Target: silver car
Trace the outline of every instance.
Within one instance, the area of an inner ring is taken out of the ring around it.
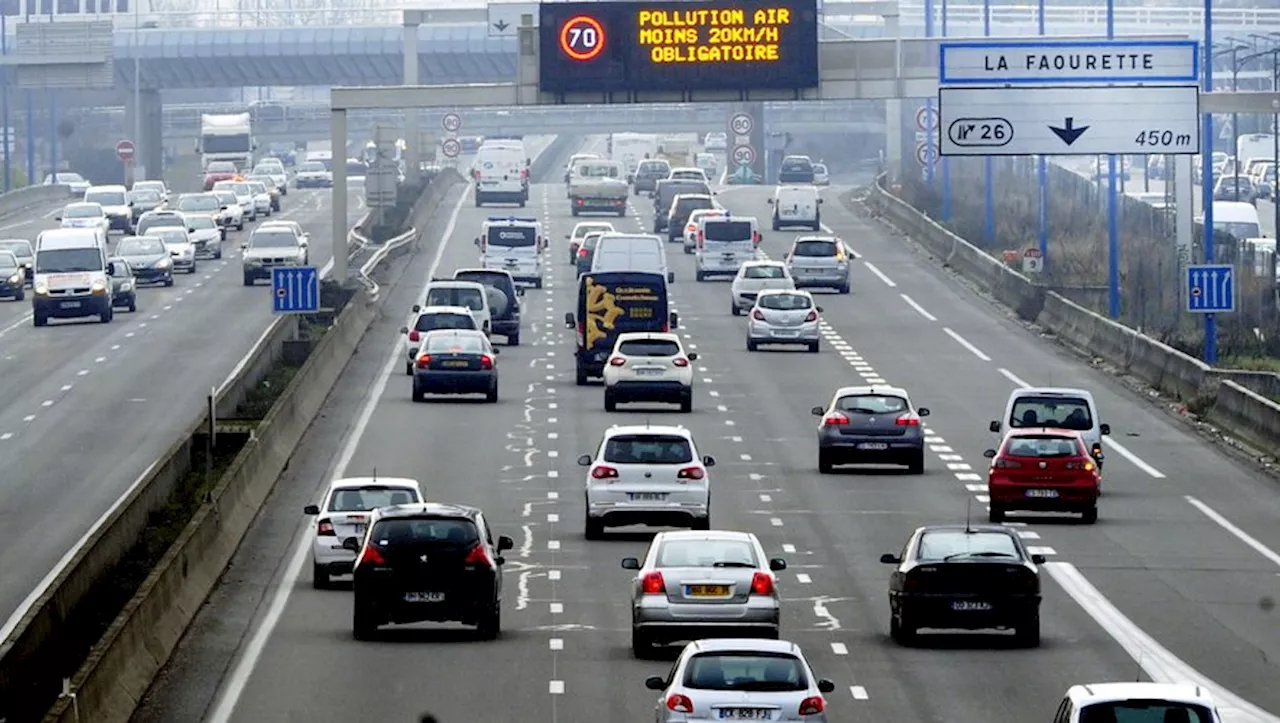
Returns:
[[[760,292],[748,316],[746,347],[750,351],[756,351],[761,345],[772,344],[805,345],[812,354],[820,351],[820,315],[823,309],[817,305],[809,292],[797,290],[769,289]]]
[[[839,238],[832,236],[803,235],[796,238],[785,259],[797,288],[814,287],[837,289],[842,295],[850,292],[850,255],[844,244]]]
[[[817,679],[798,645],[788,641],[755,639],[694,640],[685,647],[666,678],[653,675],[644,681],[648,689],[662,692],[654,707],[655,723],[685,723],[689,721],[745,720],[800,721],[807,723],[828,723],[825,695],[834,692],[835,684],[828,679]]]
[[[767,557],[757,538],[752,533],[727,531],[669,531],[656,534],[643,563],[636,558],[623,558],[622,568],[637,571],[632,586],[632,647],[635,658],[644,659],[652,655],[655,646],[717,635],[758,635],[763,638],[778,639],[780,624],[780,601],[774,572],[786,569],[785,559]]]

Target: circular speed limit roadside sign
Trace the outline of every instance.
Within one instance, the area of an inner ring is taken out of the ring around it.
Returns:
[[[449,113],[443,116],[442,123],[444,130],[451,133],[456,132],[462,127],[462,121],[459,115],[455,113]]]
[[[740,165],[753,165],[756,155],[754,149],[750,146],[745,145],[735,146],[732,152],[732,157],[735,164]]]
[[[734,134],[742,136],[749,135],[753,128],[753,120],[751,116],[744,113],[734,114],[731,120],[730,127]]]
[[[603,25],[595,18],[589,15],[578,15],[564,22],[559,33],[559,47],[564,54],[575,61],[584,62],[592,60],[599,56],[605,48],[607,39]]]
[[[442,151],[445,156],[451,158],[457,157],[461,151],[461,145],[459,141],[455,139],[447,139],[442,145]]]

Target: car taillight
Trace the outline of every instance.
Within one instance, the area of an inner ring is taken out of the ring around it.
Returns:
[[[423,354],[418,358],[417,363],[418,368],[422,368],[424,369],[428,367],[431,360],[431,356],[427,354]]]
[[[798,710],[798,715],[813,715],[822,713],[825,708],[825,703],[823,698],[819,696],[815,696],[804,699],[801,703]]]
[[[753,245],[757,246],[761,243],[762,237],[761,239],[761,235],[758,231],[753,233]]]
[[[841,413],[832,413],[824,417],[822,423],[823,426],[830,426],[845,425],[849,423],[849,418],[845,415]]]
[[[661,572],[654,571],[645,574],[642,580],[642,588],[643,594],[665,594],[665,583]]]
[[[591,470],[591,476],[595,479],[615,479],[619,477],[619,473],[615,468],[605,465],[599,465]]]
[[[765,321],[765,317],[760,310],[757,309],[752,312],[752,318],[759,321]]]
[[[335,536],[336,534],[332,523],[328,520],[321,520],[318,522],[317,533],[318,536]]]
[[[910,411],[901,415],[894,421],[897,426],[920,426],[920,420],[918,416]]]
[[[671,694],[666,701],[666,707],[673,712],[693,713],[693,705],[691,699],[685,695],[677,694]]]
[[[682,357],[678,357],[673,360],[673,365],[677,367],[688,367],[689,363],[688,359]]]
[[[705,471],[700,467],[696,466],[692,466],[679,470],[677,477],[679,479],[702,480],[705,476]]]
[[[689,232],[695,232],[697,229],[697,225],[695,224],[688,224],[686,230]]]
[[[377,548],[370,544],[364,546],[364,551],[359,562],[361,564],[366,564],[381,565],[387,563],[384,557]]]
[[[754,573],[751,585],[751,594],[756,595],[772,595],[775,589],[773,577],[767,573],[758,571]]]
[[[493,563],[485,546],[482,542],[478,542],[469,549],[466,556],[463,561],[465,565],[483,565],[492,567]]]
[[[1094,443],[1091,448],[1091,453],[1095,458],[1101,456],[1103,452],[1102,445],[1099,443]]]
[[[586,246],[581,246],[578,251],[578,257],[582,258],[586,258],[590,252]]]
[[[626,359],[623,357],[612,357],[609,361],[610,366],[620,367],[626,365]]]
[[[818,315],[816,310],[812,310],[814,311],[810,311],[805,320],[807,322],[813,322],[818,320]]]
[[[493,370],[493,358],[488,355],[481,355],[480,360],[481,370]]]
[[[1001,458],[997,458],[993,464],[994,467],[1002,469],[1019,469],[1023,467],[1022,463],[1012,460]]]
[[[580,198],[576,200],[576,204],[580,206],[584,205],[584,199]]]
[[[409,335],[409,340],[413,342],[420,342],[420,333],[416,330],[412,330]]]

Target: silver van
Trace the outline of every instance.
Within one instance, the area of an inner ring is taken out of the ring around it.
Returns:
[[[1110,435],[1111,431],[1108,424],[1100,422],[1097,406],[1090,392],[1080,389],[1040,387],[1014,389],[1009,398],[1003,420],[992,420],[989,425],[989,431],[999,433],[1003,430],[1029,428],[1044,428],[1069,430],[1079,432],[1095,458],[1101,471],[1104,458],[1101,437]]]

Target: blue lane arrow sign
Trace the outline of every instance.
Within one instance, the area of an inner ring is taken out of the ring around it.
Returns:
[[[316,267],[285,267],[272,269],[272,285],[273,311],[278,314],[299,314],[316,313],[319,309],[320,298],[319,289],[319,274]]]
[[[1229,313],[1235,311],[1234,266],[1227,264],[1188,265],[1186,272],[1184,294],[1186,303],[1185,310],[1192,313]]]

